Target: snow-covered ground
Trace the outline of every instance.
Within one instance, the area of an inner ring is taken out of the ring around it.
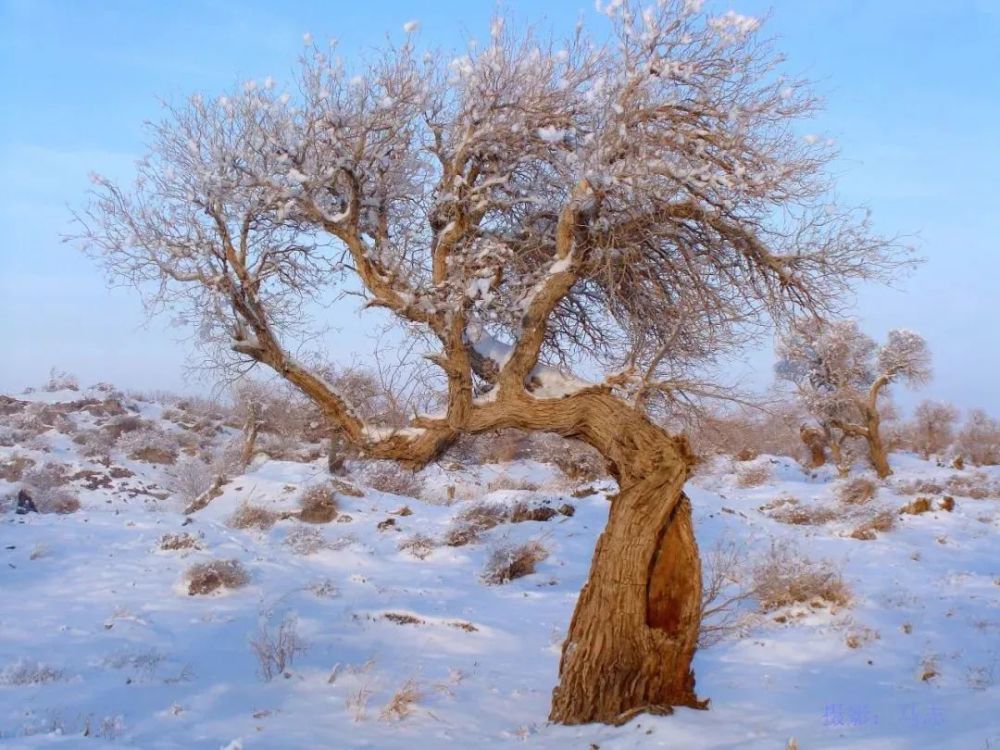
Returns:
[[[806,473],[790,459],[762,456],[749,463],[721,460],[700,470],[688,486],[704,555],[726,543],[751,565],[778,540],[840,572],[850,592],[850,604],[785,607],[744,620],[742,630],[697,653],[698,694],[711,699],[710,711],[679,709],[670,717],[640,716],[623,726],[549,726],[546,718],[563,636],[608,510],[608,480],[576,487],[549,464],[459,465],[446,460],[423,471],[425,500],[377,491],[365,483],[372,467],[351,463],[346,478],[365,494],[338,494],[339,519],[326,525],[307,525],[289,517],[265,531],[232,529],[226,522],[242,501],[279,511],[294,510],[304,487],[328,481],[324,458],[303,462],[258,459],[204,510],[186,518],[180,500],[167,492],[169,466],[128,458],[116,447],[109,466],[84,457],[72,434],[115,418],[67,407],[53,428],[24,441],[18,430],[0,430],[0,468],[19,460],[64,463],[83,508],[73,514],[0,514],[0,747],[262,748],[783,748],[793,736],[799,748],[950,748],[974,750],[1000,747],[1000,583],[998,470],[948,468],[907,455],[893,455],[894,474],[866,504],[844,505],[832,472]],[[574,515],[495,526],[469,546],[435,546],[423,560],[398,546],[417,533],[439,540],[462,511],[481,499],[507,505],[574,505]],[[534,573],[502,585],[485,585],[480,576],[494,546],[538,539],[550,553]],[[292,622],[306,650],[274,680],[262,680],[250,641],[283,621]],[[214,559],[238,559],[251,575],[247,586],[207,597],[187,594],[185,572],[192,564]],[[898,515],[921,480],[942,485],[929,513]],[[124,399],[125,404],[172,433],[185,430],[155,402]],[[858,540],[849,534],[879,510],[890,511],[895,527]],[[417,693],[409,715],[398,719],[383,709],[409,680]],[[323,549],[304,555],[285,542],[306,527],[322,535]],[[185,531],[198,538],[201,549],[162,550],[161,537]],[[79,392],[16,395],[57,405],[85,397]],[[820,523],[788,523],[781,510],[795,506]],[[205,430],[217,443],[237,435],[233,426]],[[500,477],[538,489],[488,489]],[[16,420],[21,406],[0,408],[0,425]],[[0,480],[0,498],[17,493],[19,482]],[[974,498],[954,492],[972,484],[991,497]],[[938,508],[945,489],[956,501],[951,512]],[[444,502],[449,484],[457,488],[454,503]],[[747,486],[756,467],[764,483]]]

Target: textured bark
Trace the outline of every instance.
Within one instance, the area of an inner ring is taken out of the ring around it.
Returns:
[[[870,461],[879,478],[885,478],[892,474],[888,461],[887,453],[882,438],[880,428],[880,421],[877,412],[869,416],[865,436],[868,444]]]
[[[818,468],[823,466],[826,462],[825,448],[828,441],[822,430],[802,425],[800,428],[800,437],[803,443],[808,449],[810,453],[809,468]]]
[[[249,403],[247,409],[247,413],[243,429],[243,444],[241,449],[240,462],[241,467],[245,470],[249,465],[254,455],[260,424],[260,406],[256,403]]]

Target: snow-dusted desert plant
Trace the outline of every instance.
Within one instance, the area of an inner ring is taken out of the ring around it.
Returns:
[[[116,278],[137,284],[155,309],[174,309],[198,325],[199,340],[216,362],[244,371],[255,364],[268,368],[311,401],[325,424],[364,454],[419,466],[440,456],[461,435],[509,428],[553,433],[585,442],[600,454],[622,486],[570,629],[550,718],[559,722],[610,721],[650,705],[698,705],[689,668],[698,637],[699,561],[683,484],[694,456],[651,419],[708,396],[728,395],[703,377],[706,364],[800,311],[821,314],[839,306],[854,280],[890,278],[900,266],[895,246],[872,233],[865,214],[836,206],[825,169],[834,152],[823,138],[801,138],[797,122],[817,105],[802,82],[776,73],[781,58],[758,31],[759,21],[732,12],[715,16],[689,0],[665,0],[646,9],[630,1],[607,4],[605,28],[581,27],[560,46],[497,17],[485,42],[453,56],[419,52],[413,30],[358,69],[340,61],[336,49],[310,44],[291,86],[243,85],[223,97],[196,95],[152,126],[150,150],[131,189],[95,174],[93,201],[80,217],[79,240]],[[292,345],[319,333],[326,321],[311,319],[313,303],[355,289],[421,341],[447,392],[442,409],[380,424],[352,404],[322,366],[292,356]],[[674,552],[658,554],[664,539]]]

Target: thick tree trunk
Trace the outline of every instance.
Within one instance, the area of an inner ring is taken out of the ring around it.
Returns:
[[[892,474],[891,466],[889,466],[887,454],[882,438],[880,430],[880,421],[877,415],[868,418],[866,439],[868,444],[870,460],[879,478],[885,478]]]
[[[554,692],[550,720],[573,725],[596,721],[619,724],[642,712],[669,713],[672,706],[704,707],[695,694],[691,662],[696,648],[701,616],[701,578],[700,561],[693,531],[690,505],[682,491],[688,468],[678,452],[670,448],[654,459],[657,469],[637,479],[628,466],[620,466],[622,492],[613,500],[607,527],[598,540],[587,584],[581,592],[564,646],[560,669],[560,683]]]
[[[559,723],[574,724],[598,721],[620,725],[640,712],[669,713],[674,705],[704,707],[694,692],[695,678],[690,666],[696,648],[700,619],[701,578],[689,504],[682,494],[669,515],[658,527],[647,523],[657,514],[647,507],[664,499],[656,487],[626,489],[615,503],[647,506],[642,512],[612,510],[612,519],[599,541],[588,581],[581,594],[563,650],[558,687],[554,691],[550,719]]]
[[[800,425],[800,438],[810,453],[808,468],[818,468],[823,466],[826,462],[826,457],[825,450],[828,440],[823,431],[815,428],[809,427],[805,425]]]

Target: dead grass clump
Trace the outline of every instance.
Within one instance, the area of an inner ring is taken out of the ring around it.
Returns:
[[[761,486],[770,481],[772,475],[770,467],[765,464],[748,464],[738,468],[736,472],[736,483],[739,488],[751,488]]]
[[[47,684],[61,680],[64,676],[63,670],[52,667],[39,662],[21,660],[0,670],[0,685],[16,687],[21,686]]]
[[[21,480],[26,470],[30,469],[35,465],[35,461],[28,457],[15,454],[0,463],[0,479],[9,482],[14,483]]]
[[[415,616],[405,613],[388,612],[382,615],[383,618],[398,625],[421,625],[425,623],[425,621]]]
[[[345,496],[354,497],[364,497],[364,492],[352,484],[337,478],[330,478],[329,483],[335,493]]]
[[[839,572],[827,561],[812,561],[791,544],[774,542],[764,556],[753,568],[754,587],[761,611],[767,612],[795,604],[807,604],[814,607],[835,606],[846,606],[850,600],[850,593]]]
[[[173,432],[169,433],[157,426],[144,426],[139,429],[126,433],[119,438],[117,444],[126,454],[131,459],[159,465],[173,465],[176,461],[183,443],[191,438],[187,433]]]
[[[513,507],[510,514],[509,519],[511,523],[519,523],[527,521],[532,521],[545,522],[558,515],[558,511],[552,507],[543,505],[533,507],[523,502],[518,502]]]
[[[837,491],[838,497],[842,503],[857,505],[866,503],[874,498],[877,491],[877,486],[875,482],[866,477],[857,477],[841,484]]]
[[[954,498],[950,496],[944,496],[940,502],[939,508],[947,512],[952,512],[954,509],[956,504]]]
[[[258,659],[258,674],[265,681],[270,681],[277,675],[287,675],[286,669],[292,666],[297,655],[304,653],[307,649],[305,642],[300,638],[297,632],[298,619],[293,615],[287,615],[274,630],[266,624],[262,624],[257,635],[249,640],[251,650]]]
[[[890,531],[895,525],[896,519],[896,515],[889,511],[884,511],[877,514],[868,520],[855,527],[850,534],[850,537],[859,540],[875,540],[877,537],[877,533],[884,533]]]
[[[501,545],[494,548],[491,553],[484,568],[483,577],[484,582],[493,585],[499,585],[535,573],[536,565],[548,557],[548,551],[539,541],[532,541],[521,545]]]
[[[187,571],[185,575],[188,582],[188,595],[206,595],[221,589],[228,589],[232,590],[241,588],[249,583],[249,574],[241,563],[237,559],[217,560],[192,565]]]
[[[515,490],[530,491],[534,492],[539,490],[539,484],[527,480],[514,478],[504,474],[496,477],[489,482],[487,486],[487,491],[491,492],[505,490]]]
[[[477,528],[466,525],[451,526],[445,533],[443,537],[443,541],[447,546],[456,547],[477,543],[481,537],[481,533]]]
[[[919,497],[899,509],[899,514],[907,514],[918,515],[927,512],[931,510],[931,499],[924,497]]]
[[[419,497],[423,489],[424,482],[413,472],[398,464],[391,462],[380,462],[369,467],[365,474],[365,484],[378,491],[408,497]]]
[[[81,503],[77,495],[65,488],[55,488],[35,499],[35,504],[39,513],[64,514],[69,514],[77,512],[81,507]]]
[[[1000,482],[992,481],[985,472],[975,472],[971,474],[962,475],[958,474],[950,476],[946,481],[944,489],[950,494],[963,496],[975,499],[1000,498]]]
[[[591,483],[607,476],[606,462],[596,451],[583,444],[576,441],[570,441],[568,449],[552,455],[551,460],[570,481],[577,483]]]
[[[437,545],[434,539],[424,534],[417,533],[400,542],[397,549],[407,552],[417,558],[422,560],[427,558],[433,551]]]
[[[161,537],[159,543],[159,548],[166,551],[185,550],[199,550],[203,548],[200,540],[197,537],[185,532],[175,534],[168,533]]]
[[[309,555],[314,554],[329,546],[328,542],[319,530],[310,527],[296,526],[288,531],[283,541],[294,553],[301,555]]]
[[[875,630],[865,627],[852,629],[845,637],[845,642],[848,647],[852,649],[857,649],[868,644],[880,639],[880,634]]]
[[[809,506],[796,504],[783,506],[770,514],[772,518],[782,523],[794,525],[822,525],[835,520],[839,517],[837,511],[831,508],[820,506]]]
[[[421,698],[422,694],[416,681],[410,678],[393,694],[389,701],[380,712],[379,717],[380,721],[403,720],[412,714],[414,706]]]
[[[479,502],[465,506],[454,518],[458,524],[471,526],[481,531],[489,530],[508,520],[509,516],[507,507],[501,503]]]
[[[308,523],[320,524],[332,522],[338,514],[336,499],[330,485],[313,485],[305,490],[299,501],[301,510],[298,516],[299,520]]]
[[[227,521],[227,525],[236,529],[256,529],[264,531],[270,529],[281,518],[278,514],[263,507],[244,502],[234,512]]]

